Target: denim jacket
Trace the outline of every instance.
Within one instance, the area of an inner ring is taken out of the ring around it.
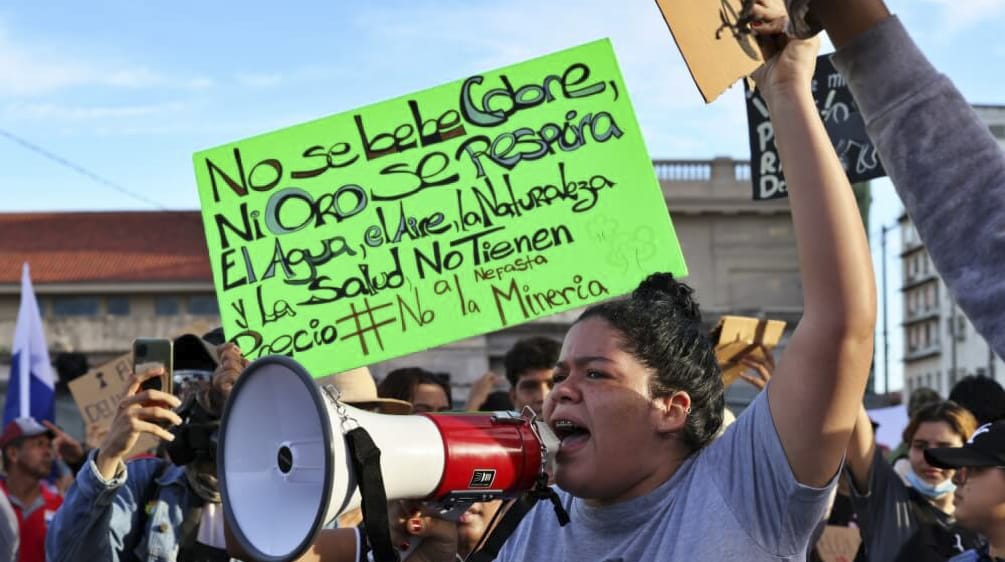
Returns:
[[[130,461],[112,480],[105,480],[98,471],[92,451],[66,496],[49,529],[46,539],[47,562],[88,562],[97,560],[115,562],[175,562],[179,547],[179,539],[185,513],[198,499],[187,483],[183,469],[161,459],[152,458]]]

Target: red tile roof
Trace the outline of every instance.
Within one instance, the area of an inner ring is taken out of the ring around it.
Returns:
[[[23,262],[29,262],[33,283],[107,282],[210,282],[212,278],[201,216],[198,211],[159,211],[149,212],[0,213],[0,284],[20,283]]]

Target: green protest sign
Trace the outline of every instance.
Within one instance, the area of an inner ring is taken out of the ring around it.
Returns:
[[[292,355],[317,376],[332,374],[628,293],[649,273],[662,270],[686,275],[686,267],[609,40],[603,40],[388,101],[200,152],[193,156],[207,240],[224,329],[251,359],[270,354]]]

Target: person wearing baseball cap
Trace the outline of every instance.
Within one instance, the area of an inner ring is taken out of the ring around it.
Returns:
[[[18,562],[45,562],[45,538],[50,521],[62,503],[62,497],[42,482],[51,472],[55,456],[52,444],[56,434],[33,418],[24,417],[13,420],[6,425],[0,438],[0,446],[6,478],[0,481],[0,487],[10,502],[16,516],[19,537]]]
[[[982,547],[969,550],[951,559],[950,562],[993,562],[1005,560],[1005,420],[980,426],[962,447],[952,448],[933,448],[925,451],[926,461],[933,466],[956,470],[954,481],[956,488],[954,495],[955,517],[959,524],[982,535],[987,541]]]

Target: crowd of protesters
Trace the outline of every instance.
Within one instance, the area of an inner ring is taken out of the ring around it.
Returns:
[[[390,415],[512,410],[543,418],[562,441],[551,482],[571,523],[558,522],[551,505],[539,504],[527,513],[497,554],[501,561],[588,560],[694,560],[801,561],[821,558],[815,547],[834,527],[855,529],[861,540],[855,561],[992,561],[1005,559],[1005,392],[993,379],[966,377],[945,399],[929,388],[913,392],[901,443],[885,456],[862,401],[873,357],[876,291],[868,243],[852,191],[815,106],[810,88],[822,31],[838,49],[833,60],[854,95],[880,156],[936,265],[960,306],[998,354],[1005,351],[1005,283],[995,273],[1005,257],[1005,154],[949,79],[935,70],[881,0],[750,0],[743,5],[767,61],[753,76],[771,112],[776,144],[786,173],[804,297],[804,314],[778,357],[749,362],[744,379],[763,390],[732,423],[714,346],[691,288],[668,274],[653,273],[630,296],[590,306],[582,313],[561,342],[537,335],[518,341],[504,357],[504,373],[486,373],[470,387],[466,405],[455,405],[450,375],[412,367],[391,371],[378,382],[364,369],[328,377],[348,405]],[[100,446],[88,450],[50,421],[18,417],[0,434],[3,464],[0,501],[0,561],[53,562],[84,560],[214,562],[237,558],[225,521],[217,463],[217,433],[229,393],[249,362],[218,330],[201,336],[189,334],[175,341],[175,366],[205,375],[175,394],[144,388],[144,381],[164,374],[157,368],[133,374]],[[395,536],[413,539],[408,560],[453,562],[474,555],[506,504],[477,502],[455,522],[419,512],[391,518]],[[303,560],[353,561],[365,555],[362,513],[354,512],[329,525]],[[145,434],[158,438],[161,447],[135,456],[135,445]]]

